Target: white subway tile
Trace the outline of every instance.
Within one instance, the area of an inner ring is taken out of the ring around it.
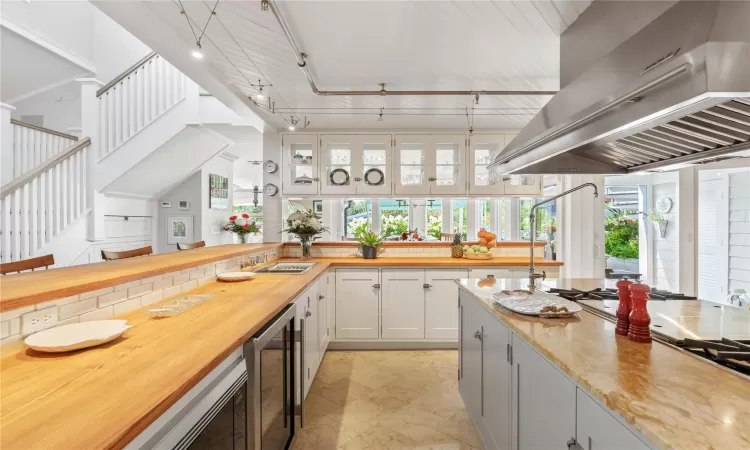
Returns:
[[[141,284],[146,284],[155,282],[155,281],[163,279],[164,276],[162,275],[156,275],[158,276],[154,276],[140,280],[141,282]]]
[[[190,274],[181,274],[179,275],[174,277],[173,280],[173,285],[179,285],[190,280]]]
[[[107,306],[126,300],[128,297],[127,290],[121,290],[123,291],[118,291],[98,297],[98,304],[99,308]]]
[[[31,311],[35,310],[35,305],[31,305],[19,308],[18,308],[0,313],[0,320],[9,320],[20,317],[24,314]]]
[[[174,271],[176,272],[171,272],[163,275],[163,278],[173,278],[181,274],[181,272],[179,271]]]
[[[58,314],[59,316],[59,320],[64,320],[96,309],[97,305],[97,298],[91,298],[89,299],[83,300],[66,305],[60,306]]]
[[[192,280],[184,283],[181,286],[182,292],[185,292],[189,290],[197,288],[198,285],[196,280]]]
[[[0,339],[4,339],[10,335],[10,321],[1,321],[0,324]]]
[[[164,293],[163,289],[158,291],[155,291],[149,294],[147,294],[141,297],[141,305],[144,306],[152,304],[163,299]]]
[[[188,268],[181,271],[182,274],[189,274],[197,271],[200,270],[200,267],[190,267],[192,268]]]
[[[46,308],[50,306],[61,306],[69,304],[75,302],[79,300],[79,295],[76,295],[68,297],[36,304],[36,309],[42,309]]]
[[[156,291],[165,289],[172,286],[173,284],[173,278],[169,277],[171,278],[166,278],[159,280],[153,282],[153,290]]]
[[[197,280],[204,277],[205,275],[204,271],[202,270],[194,272],[193,272],[189,274],[190,278],[190,280]]]
[[[209,283],[213,282],[217,279],[215,275],[210,275],[203,278],[197,280],[197,282],[198,286],[202,286]]]
[[[88,313],[83,314],[79,316],[79,321],[82,322],[108,319],[114,316],[114,311],[113,306],[105,306],[107,307],[97,309]]]
[[[142,280],[136,280],[134,281],[118,285],[114,287],[115,292],[116,291],[121,291],[126,290],[132,287],[142,284]]]
[[[114,311],[115,316],[123,314],[141,307],[141,298],[140,297],[134,298],[113,305]]]
[[[182,286],[180,285],[176,285],[169,288],[163,290],[163,298],[167,298],[180,294],[182,291]]]
[[[24,336],[26,336],[35,332],[57,325],[59,319],[58,316],[58,306],[53,306],[37,311],[30,311],[21,316],[21,331]],[[41,325],[37,324],[32,324],[33,319],[32,315],[36,317],[40,317],[40,314],[48,314],[51,316],[51,320]],[[32,332],[31,327],[35,327]]]
[[[21,317],[16,317],[18,318],[14,318],[9,321],[10,329],[10,334],[11,336],[16,335],[20,335],[21,333]]]
[[[79,321],[79,317],[81,316],[75,316],[66,320],[60,321],[56,324],[56,326],[60,326],[69,324],[74,323],[78,323]]]
[[[97,297],[108,294],[114,292],[114,288],[112,287],[107,287],[109,288],[105,288],[97,290],[84,293],[80,295],[80,300],[84,300],[90,298]]]
[[[4,339],[0,340],[0,346],[4,346],[16,343],[22,340],[23,336],[20,334],[15,334],[17,335],[12,335]]]
[[[128,299],[130,299],[144,295],[153,291],[153,283],[148,283],[128,289]]]

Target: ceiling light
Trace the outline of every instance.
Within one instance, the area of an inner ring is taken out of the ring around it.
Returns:
[[[289,125],[288,129],[289,131],[293,131],[295,130],[295,126],[292,124],[290,125]]]
[[[259,84],[259,91],[256,96],[256,99],[261,100],[265,98],[263,94],[263,86]]]
[[[203,59],[204,56],[200,49],[197,49],[192,52],[192,56],[196,59]]]

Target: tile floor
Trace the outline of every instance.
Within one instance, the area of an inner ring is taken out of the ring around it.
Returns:
[[[442,450],[475,450],[481,448],[480,439],[464,407],[457,385],[457,351],[330,351],[325,355],[305,403],[306,420],[305,427],[299,430],[292,450],[393,450],[397,449]]]

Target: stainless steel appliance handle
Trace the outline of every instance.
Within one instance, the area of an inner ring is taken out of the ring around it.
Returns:
[[[305,387],[304,388],[305,380],[304,376],[305,372],[305,317],[300,318],[300,366],[299,370],[300,384],[300,427],[304,428],[304,421],[305,415],[304,411],[305,397],[304,393]]]

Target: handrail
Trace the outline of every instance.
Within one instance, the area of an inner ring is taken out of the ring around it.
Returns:
[[[69,139],[77,141],[79,139],[77,136],[71,135],[37,125],[31,124],[14,119],[11,118],[10,123],[21,126],[50,134]]]
[[[49,160],[20,177],[3,186],[0,190],[0,198],[3,198],[7,195],[13,192],[30,181],[75,153],[79,150],[88,146],[91,142],[90,138],[86,137],[64,151],[60,153],[53,158]]]
[[[111,88],[131,74],[135,71],[140,67],[156,56],[157,56],[157,52],[151,52],[143,58],[131,66],[104,86],[97,90],[96,96],[99,97],[106,92]]]

